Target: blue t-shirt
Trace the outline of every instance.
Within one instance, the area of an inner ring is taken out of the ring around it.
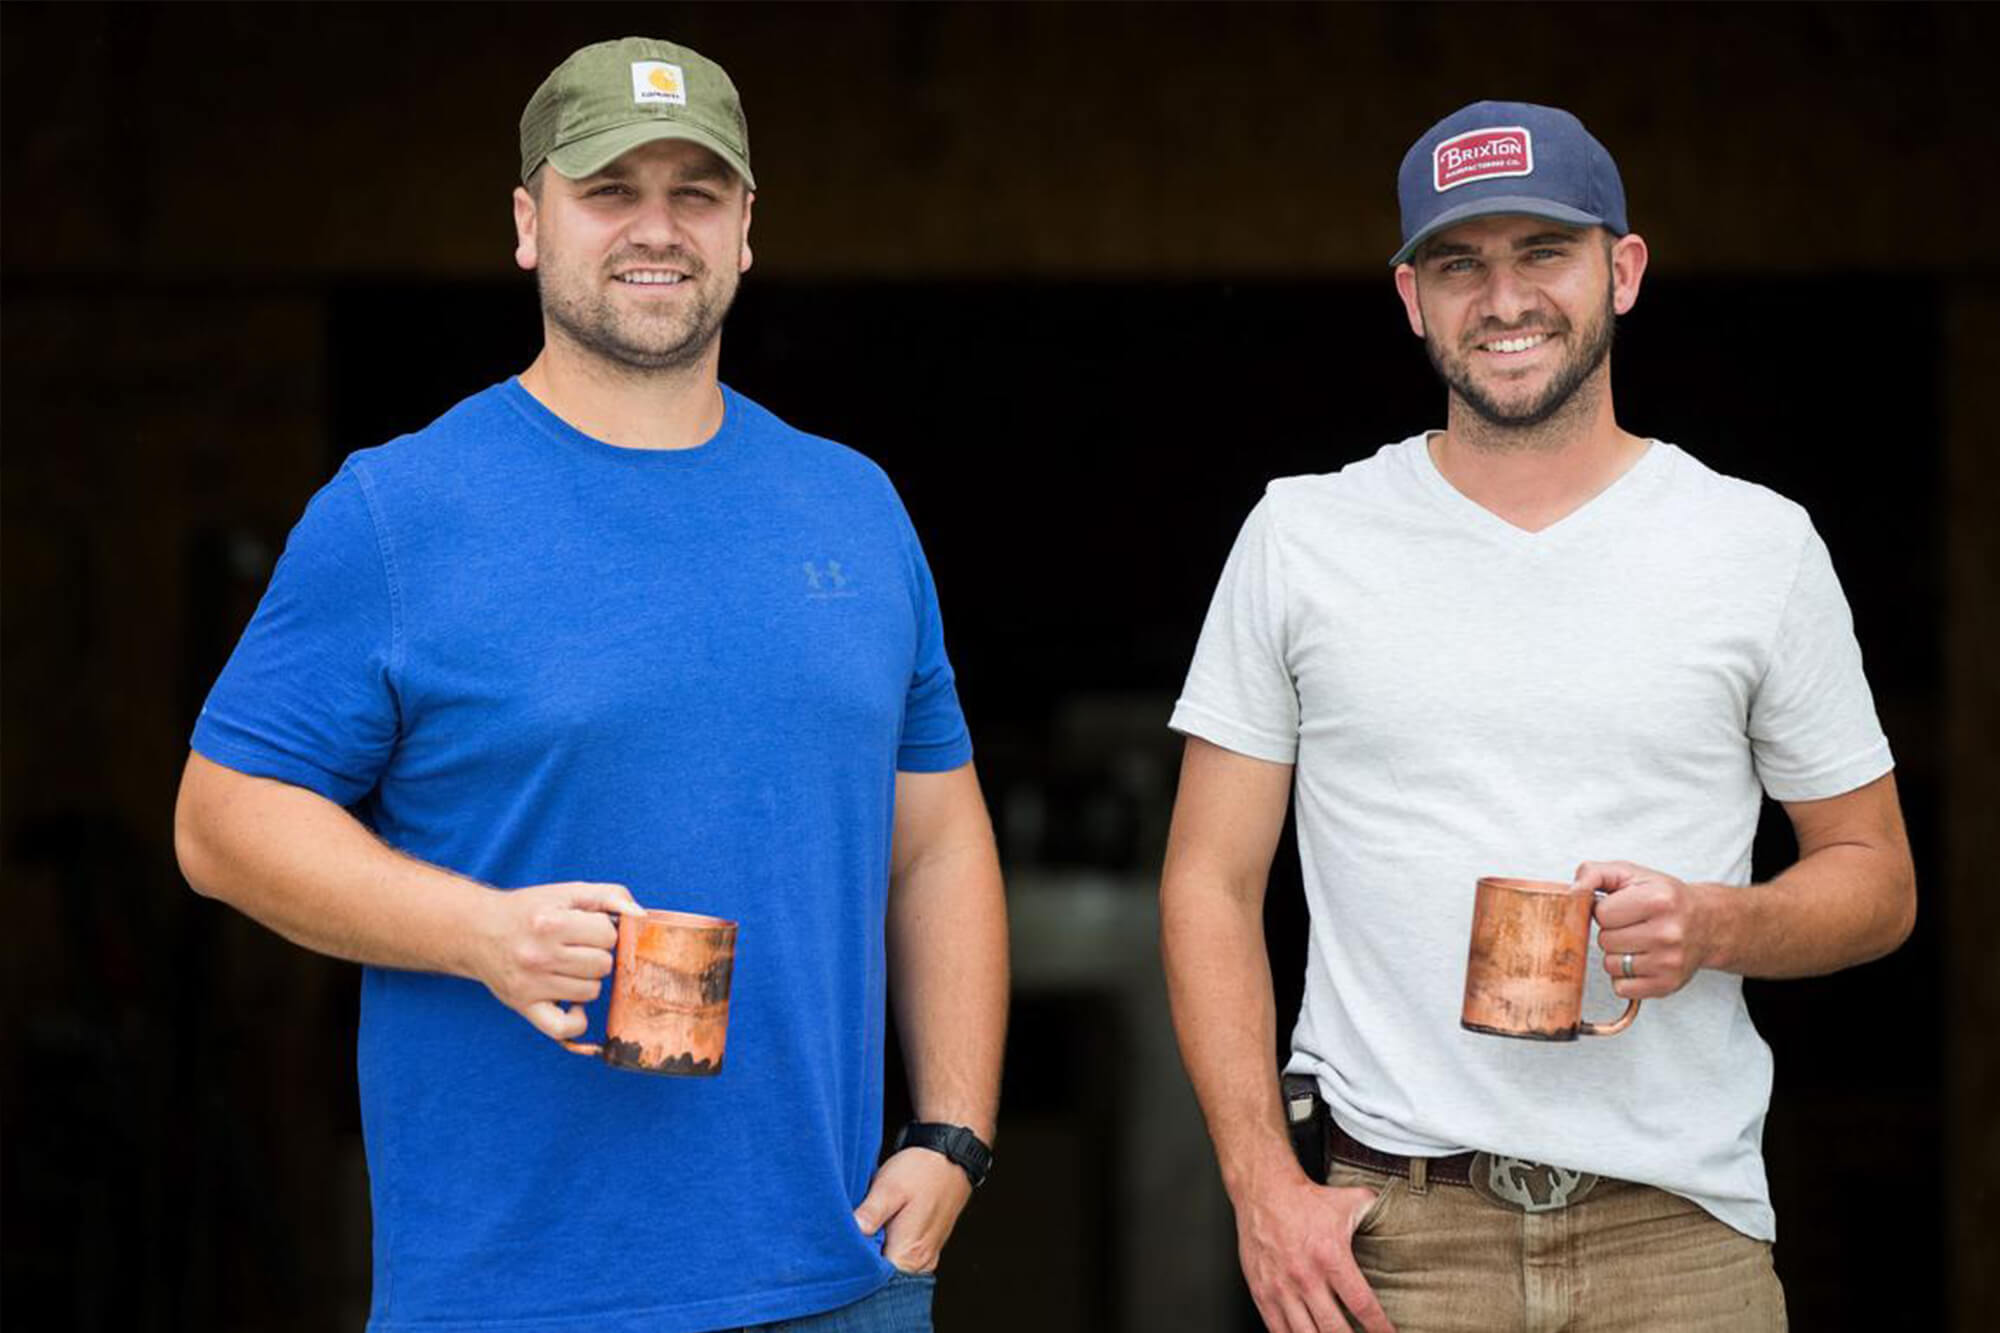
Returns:
[[[927,565],[897,495],[879,468],[851,450],[797,431],[728,389],[723,426],[704,446],[672,452],[615,448],[576,432],[511,380],[467,399],[424,430],[352,456],[309,506],[194,731],[194,748],[222,766],[299,785],[349,807],[393,847],[501,888],[572,879],[624,883],[641,903],[739,920],[728,1049],[718,1077],[672,1078],[626,1072],[565,1052],[471,980],[376,968],[364,971],[357,1065],[376,1219],[372,1330],[695,1330],[796,1316],[859,1300],[893,1272],[850,1217],[871,1179],[880,1142],[885,980],[883,928],[896,772],[951,770],[971,758]]]

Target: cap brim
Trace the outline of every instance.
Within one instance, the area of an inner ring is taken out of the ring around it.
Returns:
[[[1410,258],[1424,242],[1441,231],[1475,218],[1503,214],[1536,217],[1578,226],[1604,226],[1604,220],[1585,211],[1544,199],[1520,196],[1490,196],[1467,201],[1439,215],[1407,241],[1389,262],[1392,267],[1408,262]]]
[[[593,175],[630,150],[647,143],[662,140],[681,140],[696,144],[714,153],[736,172],[750,189],[755,190],[756,184],[747,162],[738,151],[701,127],[671,120],[658,119],[618,126],[560,146],[549,153],[546,162],[562,175],[573,180]]]

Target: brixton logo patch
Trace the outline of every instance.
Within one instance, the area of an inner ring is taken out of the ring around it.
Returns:
[[[634,101],[639,104],[687,105],[683,67],[673,63],[658,61],[634,61],[631,66]]]
[[[1443,141],[1434,150],[1434,190],[1441,192],[1485,178],[1530,175],[1534,169],[1530,132],[1524,127],[1496,127],[1471,131]]]

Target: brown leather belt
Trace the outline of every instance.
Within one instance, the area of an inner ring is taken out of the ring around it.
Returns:
[[[1351,1138],[1328,1116],[1327,1158],[1355,1167],[1405,1177],[1418,1193],[1434,1182],[1468,1187],[1492,1204],[1533,1214],[1553,1211],[1583,1200],[1603,1181],[1598,1175],[1484,1152],[1469,1152],[1437,1157],[1410,1158],[1378,1151]]]
[[[1352,1138],[1329,1116],[1327,1120],[1329,1158],[1360,1168],[1408,1177],[1411,1173],[1411,1159],[1374,1149]],[[1470,1187],[1473,1153],[1467,1152],[1446,1156],[1422,1158],[1429,1181]]]

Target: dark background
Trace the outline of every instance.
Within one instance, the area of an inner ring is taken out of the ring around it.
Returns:
[[[541,74],[577,44],[636,31],[676,37],[725,62],[745,95],[760,180],[753,269],[724,342],[724,378],[797,424],[855,445],[889,469],[925,537],[1010,874],[1018,883],[1089,872],[1143,895],[1156,872],[1177,747],[1163,726],[1224,552],[1269,476],[1333,469],[1443,418],[1441,397],[1387,282],[1396,160],[1428,122],[1475,96],[1519,96],[1573,108],[1616,153],[1655,264],[1615,355],[1621,421],[1805,503],[1835,554],[1897,761],[1924,904],[1915,937],[1893,958],[1833,978],[1750,987],[1778,1072],[1766,1143],[1795,1328],[1987,1328],[2000,1223],[1995,983],[1978,947],[2000,925],[1985,871],[1995,848],[1995,433],[1985,402],[2000,366],[1989,159],[1999,149],[1985,63],[2000,26],[1977,6],[8,6],[0,10],[0,514],[5,517],[0,838],[10,919],[0,1117],[4,1320],[10,1328],[350,1328],[365,1314],[367,1209],[352,1077],[353,969],[299,952],[185,889],[172,862],[170,808],[189,725],[302,504],[348,451],[405,430],[528,362],[540,337],[530,282],[509,263],[514,120]],[[1127,1022],[1094,991],[1037,989],[1016,998],[998,1174],[963,1223],[939,1298],[944,1328],[1140,1327],[1112,1269],[1133,1263],[1117,1155]],[[1283,1028],[1296,1004],[1303,945],[1296,865],[1285,855],[1268,911]],[[1225,1329],[1248,1326],[1223,1223],[1193,1241],[1223,1253]],[[1757,847],[1760,871],[1791,854],[1775,810]]]

